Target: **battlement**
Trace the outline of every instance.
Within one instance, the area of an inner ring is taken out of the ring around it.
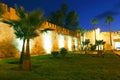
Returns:
[[[4,3],[0,3],[1,6],[0,7],[2,7],[3,8],[5,12],[2,16],[4,18],[10,20],[18,20],[18,16],[16,14],[16,10],[14,8],[10,7],[9,7],[5,4]]]
[[[65,28],[63,28],[57,25],[47,22],[43,23],[43,26],[39,28],[45,28],[43,29],[47,28],[52,29],[58,33],[60,33],[66,35],[76,36],[76,32],[74,32]],[[5,13],[1,16],[4,18],[10,20],[18,20],[19,18],[16,14],[16,10],[14,8],[10,7],[9,7],[5,4],[4,3],[0,3],[2,7],[5,11]]]

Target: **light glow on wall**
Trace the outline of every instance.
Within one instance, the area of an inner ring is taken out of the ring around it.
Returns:
[[[120,42],[115,42],[115,48],[116,50],[120,50]]]
[[[59,39],[58,37],[59,42],[58,45],[59,43],[59,48],[63,48],[64,46],[64,36],[60,34],[59,35]]]
[[[46,31],[48,32],[44,32],[43,35],[43,48],[45,49],[46,53],[50,53],[52,48],[52,32],[50,31]]]
[[[23,43],[23,39],[16,38],[18,39],[16,39],[17,45],[18,46],[16,46],[19,51],[21,52],[22,50]],[[30,50],[31,50],[34,44],[34,41],[30,39]],[[26,49],[26,41],[25,43],[25,51]]]
[[[77,43],[78,45],[77,39],[78,38],[74,38],[74,40],[75,50],[78,50],[78,46]]]
[[[19,39],[16,39],[17,44],[17,48],[21,53],[22,50],[23,40]]]
[[[96,31],[96,35],[99,35],[100,33],[100,28],[97,28]]]
[[[68,50],[71,51],[72,49],[72,40],[71,36],[68,36]]]

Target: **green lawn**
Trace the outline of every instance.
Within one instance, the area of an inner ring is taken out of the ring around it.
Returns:
[[[29,72],[25,71],[21,71],[16,68],[19,66],[16,62],[18,61],[18,59],[14,59],[2,60],[0,62],[0,80],[120,80],[120,57],[115,55],[116,54],[106,54],[102,57],[98,57],[97,55],[93,55],[87,54],[88,55],[80,54],[69,54],[65,57],[68,57],[63,59],[61,58],[52,58],[52,56],[51,55],[47,55],[37,56],[32,57],[32,71]]]

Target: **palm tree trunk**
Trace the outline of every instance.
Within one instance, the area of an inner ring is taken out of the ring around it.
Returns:
[[[23,59],[25,51],[25,39],[23,39],[23,43],[22,50],[20,57],[20,64],[23,64]]]
[[[110,44],[112,47],[112,41],[111,32],[110,23],[108,23],[109,30],[110,38]]]
[[[31,69],[31,65],[30,52],[30,46],[29,45],[30,39],[27,39],[26,49],[26,53],[23,60],[23,70],[30,71]]]
[[[96,42],[96,33],[95,28],[96,30],[96,25],[94,25],[94,31],[95,35],[94,33],[95,39],[95,44]]]

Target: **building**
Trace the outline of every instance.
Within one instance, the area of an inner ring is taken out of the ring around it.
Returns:
[[[102,40],[106,42],[104,46],[104,49],[107,50],[120,50],[120,31],[111,32],[112,43],[112,47],[110,44],[110,33],[108,32],[100,32],[100,28],[97,28],[96,31],[96,39],[98,40]],[[88,39],[90,39],[91,44],[94,44],[95,42],[95,34],[94,30],[89,30],[91,31],[87,31],[85,34],[85,38]]]
[[[80,47],[79,40],[80,40],[79,38],[80,36],[78,32],[73,32],[69,30],[56,25],[48,22],[45,22],[40,28],[40,30],[49,29],[50,29],[49,31],[45,32],[42,33],[42,32],[38,35],[41,35],[31,40],[30,43],[31,54],[36,55],[45,54],[47,53],[51,53],[51,51],[57,51],[61,50],[59,49],[63,47],[65,48],[69,51],[78,51]],[[0,49],[1,47],[0,52],[0,57],[8,56],[12,56],[17,55],[14,53],[20,53],[20,52],[22,48],[22,40],[21,40],[17,38],[16,37],[14,33],[14,29],[7,24],[6,24],[2,22],[0,22]],[[10,7],[9,9],[7,6],[8,5],[2,4],[2,6],[5,10],[5,14],[2,15],[3,18],[8,20],[10,19],[14,20],[18,20],[18,15],[17,17],[15,9]]]

